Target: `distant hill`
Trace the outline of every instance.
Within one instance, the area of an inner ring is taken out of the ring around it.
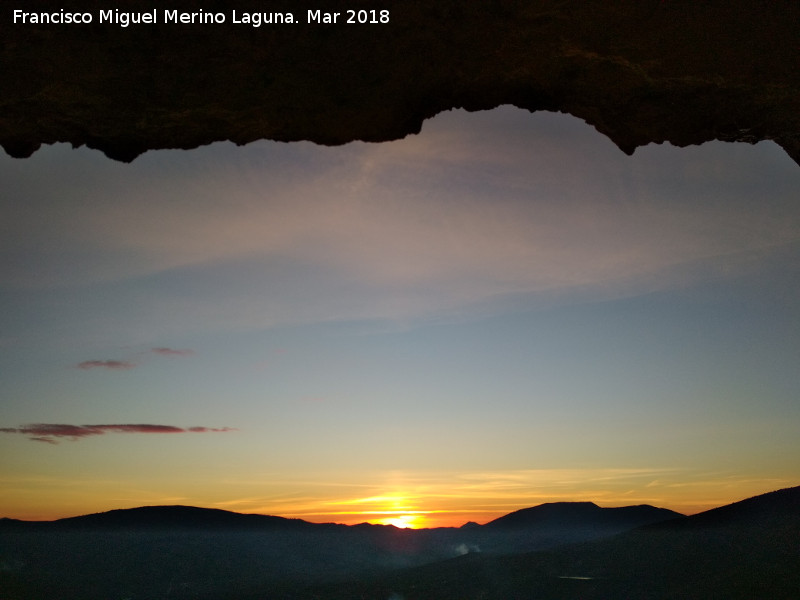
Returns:
[[[503,529],[538,526],[551,527],[572,526],[580,524],[598,527],[606,527],[627,529],[647,524],[683,517],[684,515],[671,510],[645,505],[606,508],[602,508],[591,502],[560,502],[543,504],[535,507],[519,510],[499,518],[486,524],[489,529]]]
[[[280,517],[254,514],[245,514],[216,509],[201,508],[189,506],[172,505],[174,506],[148,506],[129,509],[119,509],[106,512],[60,519],[51,523],[54,528],[96,529],[191,529],[197,530],[234,529],[243,530],[264,529],[298,529],[316,526],[300,519],[289,519]]]
[[[612,508],[602,508],[592,502],[558,502],[545,504],[513,512],[488,523],[478,530],[473,531],[474,544],[484,552],[502,553],[506,554],[548,549],[562,545],[604,538],[644,525],[684,517],[680,513],[647,505]]]
[[[775,491],[706,511],[686,518],[678,522],[663,523],[653,526],[658,529],[694,529],[724,527],[749,527],[764,526],[772,524],[779,525],[795,519],[800,519],[800,487],[795,487]]]

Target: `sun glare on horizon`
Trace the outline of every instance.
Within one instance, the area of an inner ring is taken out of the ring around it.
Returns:
[[[421,510],[417,507],[412,495],[404,493],[389,493],[346,501],[345,504],[365,506],[366,510],[358,511],[352,511],[353,514],[359,513],[368,517],[367,522],[372,524],[389,525],[405,529],[416,529],[428,526],[428,519],[427,515],[429,511]]]
[[[402,514],[369,521],[370,523],[384,525],[390,525],[402,529],[416,529],[424,527],[424,516],[417,514]]]

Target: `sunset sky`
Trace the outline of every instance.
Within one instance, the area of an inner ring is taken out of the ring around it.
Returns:
[[[346,523],[369,521],[424,526],[482,523],[517,509],[557,500],[588,500],[605,507],[646,503],[692,513],[800,482],[800,169],[778,146],[712,143],[683,149],[652,144],[627,157],[591,127],[570,116],[504,107],[482,113],[448,112],[426,122],[420,135],[385,144],[354,143],[339,147],[261,142],[238,148],[225,142],[190,151],[150,151],[129,165],[111,161],[98,152],[61,145],[45,147],[28,159],[0,158],[0,516],[39,520],[145,505],[182,504]]]

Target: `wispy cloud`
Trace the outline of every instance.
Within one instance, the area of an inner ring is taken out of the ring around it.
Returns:
[[[169,425],[147,424],[109,424],[87,425],[54,424],[40,423],[25,425],[15,428],[0,428],[0,433],[15,433],[29,436],[30,440],[43,442],[51,444],[57,444],[59,438],[66,438],[75,441],[85,437],[110,433],[188,433],[228,432],[236,430],[230,427],[214,428],[197,426],[185,428]]]
[[[46,437],[34,437],[28,438],[33,441],[38,441],[55,445],[59,443],[55,439],[48,437],[44,436]]]
[[[89,360],[81,362],[76,367],[85,370],[96,368],[102,368],[114,370],[126,370],[134,368],[137,364],[123,360]]]
[[[75,367],[85,370],[100,368],[114,370],[128,370],[139,366],[139,362],[134,362],[130,360],[120,360],[116,359],[96,360],[89,360],[78,363]],[[154,347],[142,353],[148,355],[185,357],[193,355],[194,351],[190,349],[175,349],[167,347]],[[145,359],[140,352],[140,358]]]
[[[159,347],[157,348],[152,348],[150,352],[158,355],[169,356],[190,356],[194,354],[194,351],[190,349],[175,349],[164,347]]]
[[[195,433],[216,432],[222,432],[235,431],[235,429],[226,427],[222,428],[213,428],[194,426],[196,427],[189,427],[186,431]]]

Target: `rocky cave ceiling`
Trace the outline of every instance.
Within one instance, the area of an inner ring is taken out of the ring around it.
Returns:
[[[628,154],[643,144],[668,142],[680,146],[716,140],[750,142],[773,140],[800,164],[800,2],[758,2],[753,0],[697,1],[557,1],[383,0],[367,7],[390,11],[389,24],[306,24],[307,8],[343,12],[348,4],[321,0],[308,5],[292,2],[176,0],[172,2],[79,0],[72,9],[93,13],[91,25],[14,25],[12,7],[5,5],[0,23],[0,143],[9,155],[24,159],[44,144],[63,142],[98,149],[113,159],[129,161],[149,149],[190,148],[226,139],[241,145],[260,139],[287,141],[306,140],[332,145],[358,140],[377,142],[400,138],[420,130],[423,120],[450,108],[481,110],[508,103],[530,110],[564,111],[586,121]],[[127,26],[97,22],[98,11],[116,7],[125,11],[219,11],[228,16],[225,25],[145,24]],[[291,11],[300,23],[256,26],[231,23],[231,9],[240,12]],[[32,11],[60,10],[63,5],[40,1]]]

